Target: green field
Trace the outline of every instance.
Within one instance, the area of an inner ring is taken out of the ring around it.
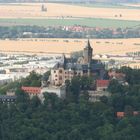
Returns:
[[[0,25],[6,25],[10,26],[17,25],[29,25],[46,26],[57,26],[55,25],[62,26],[75,25],[79,25],[93,27],[102,27],[107,28],[111,27],[113,28],[117,28],[119,27],[124,28],[129,27],[127,28],[138,26],[140,26],[140,22],[138,21],[133,21],[121,20],[105,19],[88,18],[76,19],[72,18],[74,19],[0,19]]]

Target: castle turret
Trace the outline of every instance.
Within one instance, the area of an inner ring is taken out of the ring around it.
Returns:
[[[91,63],[93,50],[90,44],[90,43],[89,39],[85,48],[84,47],[83,55],[84,59],[84,63],[87,64]]]

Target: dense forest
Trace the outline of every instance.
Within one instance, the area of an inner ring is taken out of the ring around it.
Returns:
[[[72,82],[67,82],[67,97],[63,100],[59,98],[54,94],[44,93],[45,99],[43,105],[37,97],[34,97],[30,100],[27,94],[26,94],[18,88],[16,89],[17,100],[15,104],[0,104],[0,139],[3,140],[139,140],[140,136],[140,115],[134,116],[132,115],[132,111],[140,111],[140,70],[134,70],[130,68],[124,67],[118,71],[122,72],[126,74],[126,81],[130,84],[126,85],[123,85],[116,80],[112,80],[109,86],[108,90],[112,93],[110,97],[101,97],[100,102],[89,102],[88,98],[88,94],[86,90],[80,94],[81,84],[88,84],[87,80],[81,80],[86,82],[84,83],[77,77],[73,78]],[[125,117],[120,119],[116,117],[116,111],[123,111],[126,113]],[[34,76],[29,76],[24,83],[31,81]],[[39,80],[41,76],[37,76],[32,80]],[[31,74],[34,75],[35,73]]]
[[[0,37],[1,39],[5,39],[10,38],[8,39],[26,38],[99,38],[103,39],[108,38],[140,38],[140,29],[139,27],[130,29],[129,28],[125,29],[118,28],[114,30],[116,30],[117,34],[112,30],[114,29],[104,28],[99,30],[93,29],[88,30],[90,31],[80,31],[64,30],[63,27],[60,26],[56,27],[51,26],[47,27],[35,26],[20,26],[6,27],[0,26]],[[87,27],[82,27],[85,28]]]

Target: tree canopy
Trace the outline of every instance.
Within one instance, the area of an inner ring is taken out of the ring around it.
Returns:
[[[3,140],[67,140],[134,140],[139,140],[140,136],[140,115],[135,116],[131,114],[134,111],[140,111],[140,80],[133,82],[129,82],[129,86],[121,85],[116,81],[111,81],[109,89],[112,94],[110,97],[102,97],[101,102],[89,102],[86,89],[81,96],[80,91],[82,84],[86,85],[87,81],[83,81],[81,82],[80,78],[76,77],[71,81],[66,81],[67,87],[68,95],[66,99],[62,99],[58,98],[55,94],[49,93],[44,94],[45,99],[43,105],[40,101],[36,96],[29,100],[29,96],[19,89],[17,89],[16,93],[17,97],[17,101],[13,104],[8,105],[6,104],[0,104],[0,139]],[[120,119],[116,118],[116,111],[124,111],[126,115],[124,118]],[[133,79],[138,71],[139,75],[140,70],[131,70],[131,78]],[[37,78],[31,75],[30,78],[35,80]],[[85,89],[88,86],[84,86]],[[128,81],[130,80],[125,77]]]

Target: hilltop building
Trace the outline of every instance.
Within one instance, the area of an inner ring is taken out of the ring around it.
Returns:
[[[50,93],[55,93],[58,97],[63,98],[65,98],[66,93],[65,82],[66,80],[70,80],[71,81],[74,76],[91,76],[96,79],[98,79],[97,84],[97,90],[100,90],[97,92],[93,91],[89,91],[89,93],[91,97],[91,101],[99,101],[99,98],[104,95],[107,95],[108,97],[108,93],[106,92],[105,91],[109,83],[109,80],[103,80],[103,79],[105,72],[105,67],[100,61],[92,59],[93,53],[93,49],[90,44],[90,42],[88,39],[87,45],[84,47],[83,52],[83,56],[79,57],[78,59],[70,58],[66,58],[64,54],[63,53],[62,60],[59,62],[51,69],[51,73],[49,78],[46,82],[45,78],[42,78],[42,86],[40,87],[22,87],[22,90],[29,94],[29,95],[31,98],[35,95],[39,97],[42,101],[43,103],[44,97],[43,93],[47,92]]]
[[[84,47],[83,52],[83,56],[78,58],[77,60],[72,58],[66,58],[65,55],[63,55],[61,63],[59,63],[51,70],[50,83],[51,85],[58,86],[65,85],[65,81],[67,80],[71,80],[74,76],[82,76],[86,75],[88,76],[92,76],[99,79],[103,79],[104,74],[105,70],[105,68],[103,64],[98,60],[96,60],[92,59],[93,53],[93,49],[90,44],[90,42],[88,39],[87,45]]]

